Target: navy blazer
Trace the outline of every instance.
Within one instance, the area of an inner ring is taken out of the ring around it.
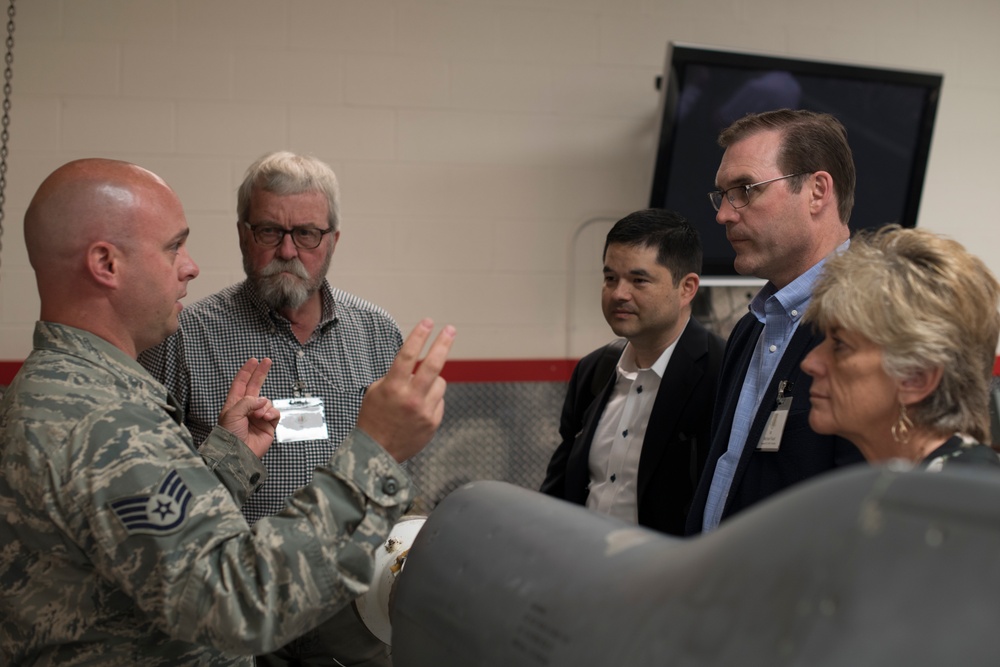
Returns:
[[[652,529],[676,535],[683,535],[685,518],[708,452],[712,411],[724,346],[724,341],[692,318],[679,339],[665,370],[652,410],[640,456],[637,485],[638,523]],[[596,428],[614,387],[615,369],[622,346],[620,341],[593,351],[579,361],[572,374],[563,407],[560,425],[561,443],[551,457],[541,492],[585,506],[589,491],[589,455]]]
[[[795,332],[777,367],[753,421],[721,516],[723,520],[763,499],[799,482],[835,468],[864,461],[860,451],[848,440],[839,437],[816,434],[808,425],[811,379],[799,366],[807,354],[823,340],[823,335],[804,323]],[[753,352],[764,325],[751,314],[747,314],[737,323],[727,343],[713,420],[712,442],[708,458],[709,463],[696,491],[687,523],[687,534],[701,533],[708,495],[718,460],[727,450],[737,405]],[[778,452],[757,451],[756,447],[770,415],[777,406],[778,384],[783,380],[789,380],[785,395],[793,398]]]

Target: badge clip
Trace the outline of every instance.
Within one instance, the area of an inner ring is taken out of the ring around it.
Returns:
[[[785,393],[791,391],[792,383],[787,380],[780,380],[776,400],[776,407],[769,417],[761,438],[756,448],[759,451],[774,452],[779,451],[783,432],[789,413],[793,397]]]

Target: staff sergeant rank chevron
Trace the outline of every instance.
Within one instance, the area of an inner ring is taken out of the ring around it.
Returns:
[[[182,526],[187,516],[187,507],[192,497],[191,492],[180,477],[176,470],[172,470],[165,477],[155,494],[129,497],[111,503],[112,508],[130,534],[168,534]]]

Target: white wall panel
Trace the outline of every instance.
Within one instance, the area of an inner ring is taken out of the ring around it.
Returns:
[[[999,151],[1000,63],[1000,4],[994,0],[845,0],[839,3],[781,0],[31,0],[18,3],[5,229],[0,267],[0,360],[24,358],[30,348],[30,321],[38,310],[20,232],[21,216],[39,181],[64,161],[92,154],[135,161],[165,176],[182,198],[193,232],[190,245],[202,272],[189,289],[189,302],[242,278],[234,230],[236,188],[248,163],[266,151],[284,148],[316,155],[332,164],[342,183],[344,232],[329,275],[334,283],[388,308],[405,328],[425,315],[460,325],[455,358],[554,358],[578,356],[609,338],[598,301],[601,226],[647,204],[656,143],[658,92],[653,88],[670,40],[945,73],[945,82],[919,224],[952,235],[976,250],[1000,274],[1000,220],[991,193]]]

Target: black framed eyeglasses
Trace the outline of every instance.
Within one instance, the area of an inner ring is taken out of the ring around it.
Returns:
[[[251,231],[256,242],[264,247],[277,247],[282,243],[286,234],[290,235],[295,246],[301,249],[314,249],[319,246],[324,235],[332,232],[333,228],[319,229],[311,227],[297,227],[290,230],[272,224],[252,224],[246,220],[240,222]]]
[[[714,191],[707,194],[715,210],[719,211],[721,207],[724,196],[735,209],[746,207],[751,202],[751,194],[756,188],[773,182],[798,176],[804,175],[811,172],[802,172],[780,176],[755,183],[734,186],[723,191]]]

